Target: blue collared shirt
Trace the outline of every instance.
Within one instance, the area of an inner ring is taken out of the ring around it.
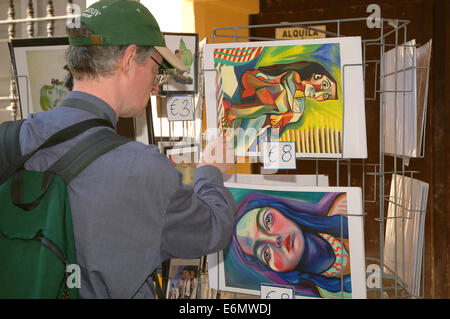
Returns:
[[[232,195],[223,185],[223,177],[219,170],[212,166],[202,166],[196,170],[194,187],[182,184],[182,176],[168,159],[159,152],[156,146],[131,141],[99,157],[68,184],[78,263],[81,270],[80,298],[155,298],[155,290],[152,280],[147,277],[167,258],[196,258],[222,249],[231,241],[236,207]],[[61,106],[49,111],[30,115],[21,127],[20,138],[22,154],[28,153],[56,132],[68,126],[96,116],[83,110]],[[71,140],[38,152],[24,165],[27,170],[45,170],[86,135],[105,128],[92,128]],[[93,104],[107,115],[116,126],[116,114],[108,104],[95,96],[80,92],[72,91],[65,97],[81,99]]]

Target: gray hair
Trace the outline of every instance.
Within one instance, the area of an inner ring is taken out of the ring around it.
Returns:
[[[106,77],[113,74],[117,68],[117,60],[123,56],[128,45],[120,46],[102,46],[98,45],[80,46],[76,46],[70,45],[66,52],[67,65],[73,77],[77,80],[81,80],[86,77],[91,78],[98,78],[98,76]],[[153,53],[153,47],[149,47],[137,46],[136,62],[140,64],[144,63],[147,58],[150,58]],[[82,23],[80,28],[67,28],[67,34],[71,37],[88,37],[92,34],[84,23]]]

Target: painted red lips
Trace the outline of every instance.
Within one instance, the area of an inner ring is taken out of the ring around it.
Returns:
[[[290,252],[291,248],[292,250],[293,244],[293,239],[291,235],[288,235],[283,241],[284,246],[285,246],[287,251]]]

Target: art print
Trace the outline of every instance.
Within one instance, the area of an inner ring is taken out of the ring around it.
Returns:
[[[427,43],[422,46],[417,48],[416,52],[416,56],[417,70],[416,69],[417,77],[417,123],[418,127],[417,132],[417,139],[418,157],[421,149],[423,153],[426,119],[427,110],[428,94],[429,78],[430,70],[430,64],[432,45],[432,40],[430,39]]]
[[[207,114],[208,128],[217,128],[221,131],[234,127],[237,142],[235,148],[238,155],[243,156],[258,155],[263,141],[295,141],[297,157],[366,157],[365,120],[362,71],[362,67],[357,65],[361,60],[361,43],[358,37],[332,39],[258,42],[246,43],[211,44],[205,47],[205,65]]]
[[[419,296],[420,294],[424,240],[426,210],[429,188],[429,184],[410,177],[396,174],[392,176],[387,218],[386,227],[384,251],[384,271],[388,274],[396,275],[401,285],[413,296]]]
[[[169,277],[166,296],[167,299],[197,299],[197,291],[199,275],[200,259],[171,259],[169,269]]]
[[[301,187],[261,186],[227,183],[226,185],[233,195],[237,204],[235,227],[231,242],[219,256],[219,289],[241,293],[259,295],[261,283],[290,286],[295,287],[296,298],[366,298],[363,230],[361,202],[361,192],[360,188],[318,187]]]
[[[416,157],[423,156],[423,149],[427,107],[428,91],[428,86],[432,41],[430,40],[422,46],[417,47],[416,40],[414,39],[386,52],[384,62],[384,86],[385,88],[383,104],[383,124],[385,147],[386,154],[410,157]]]
[[[167,48],[168,48],[180,59],[187,69],[186,71],[171,70],[171,77],[168,83],[161,88],[161,92],[164,94],[171,93],[197,93],[198,81],[198,34],[194,33],[163,33]]]
[[[53,38],[13,39],[10,44],[10,51],[13,64],[14,75],[17,79],[17,84],[22,118],[27,118],[29,114],[36,113],[49,110],[59,105],[73,86],[72,79],[66,63],[65,53],[68,46],[68,40],[66,36],[61,38]]]
[[[394,155],[402,155],[410,157],[417,157],[417,116],[416,67],[416,41],[414,39],[410,41],[386,52],[384,58],[384,87],[386,92],[383,92],[383,123],[385,152]]]

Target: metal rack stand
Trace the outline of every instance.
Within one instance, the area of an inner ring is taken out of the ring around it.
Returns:
[[[340,166],[347,166],[347,182],[350,187],[352,166],[360,166],[361,171],[363,215],[367,215],[365,207],[365,203],[376,203],[379,208],[379,218],[366,219],[366,222],[377,223],[379,227],[379,259],[371,256],[366,256],[366,266],[374,262],[379,264],[380,269],[379,278],[381,286],[366,290],[370,292],[374,292],[375,298],[424,298],[424,259],[425,253],[422,249],[422,286],[420,295],[410,295],[406,290],[405,285],[401,280],[399,274],[405,271],[405,264],[398,265],[396,250],[395,255],[395,269],[389,271],[393,274],[385,272],[384,250],[385,224],[388,218],[385,209],[385,202],[389,202],[389,194],[385,194],[385,186],[386,175],[393,175],[393,179],[398,174],[410,174],[411,178],[418,171],[407,170],[410,158],[397,155],[395,144],[394,155],[386,154],[383,117],[384,107],[383,103],[386,93],[395,93],[395,105],[392,116],[394,117],[394,132],[397,132],[397,95],[409,93],[397,89],[397,79],[400,73],[397,69],[398,62],[396,54],[395,61],[395,89],[388,91],[386,87],[384,68],[386,50],[399,47],[399,33],[403,32],[403,39],[401,43],[407,43],[407,20],[380,18],[380,32],[379,37],[372,39],[362,39],[363,64],[363,79],[366,80],[366,71],[372,64],[375,68],[375,86],[373,96],[364,98],[368,101],[375,101],[379,98],[379,112],[380,116],[379,129],[379,155],[378,162],[368,163],[364,160],[359,163],[355,163],[350,159],[331,159],[336,162],[337,187],[339,183]],[[367,17],[362,18],[327,20],[290,23],[283,22],[278,24],[272,24],[218,28],[213,29],[211,42],[214,43],[216,38],[227,38],[235,42],[258,40],[278,40],[280,39],[246,36],[238,36],[238,31],[244,29],[249,30],[258,28],[291,27],[297,26],[309,30],[320,32],[332,37],[342,37],[341,26],[346,23],[355,22],[366,23]],[[365,199],[366,175],[374,177],[374,188],[373,199]],[[370,60],[366,59],[366,53],[369,46],[379,46],[379,55],[376,59]],[[395,224],[398,218],[404,218],[405,203],[404,197],[402,205],[396,205]],[[325,31],[313,27],[319,24],[336,24],[336,32]],[[403,98],[402,110],[403,114],[403,136],[405,136],[405,98]],[[416,158],[424,159],[425,143],[423,142],[420,153]],[[319,173],[318,166],[319,161],[329,159],[317,158],[315,173],[317,177]],[[393,170],[387,172],[385,168],[391,160],[393,164]],[[394,241],[402,240],[402,247],[404,247],[403,238],[398,238],[396,233]],[[413,211],[418,214],[425,214],[425,211]],[[426,120],[426,104],[427,100],[425,96],[425,103],[424,107]],[[402,214],[398,217],[397,210],[401,210]],[[397,165],[398,159],[402,160],[401,165]],[[218,34],[227,30],[229,34]],[[395,198],[398,191],[394,186]],[[403,151],[405,148],[405,143],[403,138]],[[404,80],[407,73],[403,72]],[[425,136],[425,126],[422,134]],[[379,185],[377,197],[377,184]],[[386,292],[392,292],[390,296]]]

